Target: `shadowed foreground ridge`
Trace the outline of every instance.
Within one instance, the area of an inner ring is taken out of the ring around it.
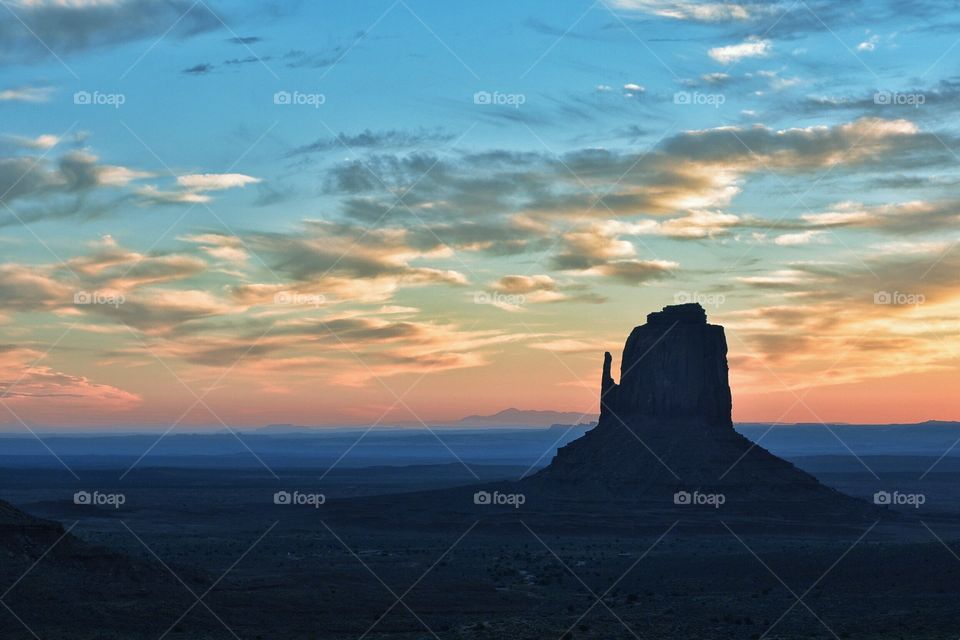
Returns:
[[[598,427],[560,449],[550,465],[524,482],[531,490],[580,498],[610,498],[672,503],[675,491],[723,493],[726,499],[724,510],[778,512],[788,516],[803,516],[805,512],[864,514],[874,512],[873,506],[834,491],[788,462],[757,446],[734,430],[731,418],[732,399],[728,381],[727,348],[723,327],[707,323],[705,310],[698,304],[682,304],[649,314],[646,323],[633,329],[623,351],[619,385],[611,376],[611,354],[605,353],[601,387],[601,410]]]

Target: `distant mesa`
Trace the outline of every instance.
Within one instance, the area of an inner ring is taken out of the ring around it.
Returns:
[[[734,431],[731,417],[732,401],[728,378],[727,347],[723,327],[707,323],[705,310],[698,304],[682,304],[648,314],[646,323],[635,328],[627,339],[621,360],[619,383],[611,377],[612,355],[605,352],[601,380],[601,408],[598,426],[559,450],[550,465],[522,482],[531,492],[576,499],[605,497],[660,502],[679,491],[723,493],[728,508],[783,511],[785,505],[793,516],[808,512],[872,512],[873,506],[835,491],[788,462],[772,454]]]

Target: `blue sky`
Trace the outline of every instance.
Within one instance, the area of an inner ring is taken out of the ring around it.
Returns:
[[[698,300],[728,328],[738,419],[859,420],[953,417],[941,397],[921,394],[909,404],[879,389],[930,389],[956,381],[957,118],[960,11],[950,2],[823,2],[729,3],[617,0],[480,4],[406,1],[239,3],[133,0],[35,0],[6,3],[1,16],[0,224],[4,399],[11,423],[144,424],[240,422],[360,422],[444,418],[511,407],[594,411],[600,352],[613,349],[646,312],[677,301]],[[848,399],[872,394],[890,399],[851,407]]]

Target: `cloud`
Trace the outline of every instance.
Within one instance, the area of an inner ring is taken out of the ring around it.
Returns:
[[[182,190],[162,189],[154,185],[144,185],[136,189],[135,193],[142,204],[166,205],[179,204],[203,204],[211,201],[212,197],[207,192],[225,190],[235,188],[242,188],[249,184],[261,183],[261,179],[246,175],[233,173],[227,174],[209,174],[190,174],[177,177],[176,182]]]
[[[712,48],[708,52],[709,56],[722,64],[728,64],[735,63],[747,58],[764,57],[768,55],[772,50],[772,46],[771,41],[755,37],[750,37],[743,43]]]
[[[880,38],[876,35],[872,35],[871,37],[857,45],[857,51],[866,52],[871,52],[875,51],[879,42]]]
[[[200,204],[209,202],[213,199],[209,196],[204,194],[191,191],[178,191],[162,190],[153,185],[146,185],[139,188],[135,192],[143,203],[164,205],[165,204]]]
[[[399,288],[438,284],[457,286],[466,284],[467,278],[457,270],[436,268],[412,264],[425,258],[450,256],[450,249],[434,243],[427,247],[416,247],[411,244],[412,233],[402,228],[371,228],[339,222],[315,220],[306,222],[304,230],[294,233],[250,233],[245,236],[245,246],[266,261],[271,270],[332,299],[359,301],[381,301],[389,299]]]
[[[41,199],[59,195],[79,195],[91,192],[99,188],[123,186],[132,181],[150,175],[144,172],[119,166],[99,164],[97,156],[84,151],[74,150],[66,153],[55,161],[42,156],[37,157],[25,156],[0,157],[0,200],[7,203],[24,198]],[[34,144],[52,142],[52,138],[33,139]]]
[[[749,174],[777,172],[795,174],[831,167],[836,174],[855,169],[931,166],[949,162],[950,152],[941,144],[957,144],[945,131],[933,136],[906,119],[864,118],[839,125],[781,129],[757,125],[750,127],[729,126],[678,133],[660,142],[655,149],[630,152],[601,149],[576,149],[557,158],[546,154],[497,151],[469,154],[376,154],[362,161],[347,161],[334,166],[327,175],[326,188],[330,194],[345,196],[345,213],[374,221],[390,210],[392,218],[408,218],[413,222],[455,218],[476,220],[520,212],[533,219],[588,216],[595,217],[678,214],[685,211],[723,209],[741,190],[743,181]],[[397,194],[404,194],[398,205]]]
[[[182,73],[189,75],[205,75],[209,73],[214,70],[214,65],[207,63],[199,63],[189,68],[183,69]]]
[[[490,290],[498,295],[491,296],[491,303],[507,310],[514,311],[521,310],[527,304],[574,302],[600,303],[607,302],[605,298],[589,291],[587,286],[569,282],[559,283],[551,276],[544,274],[535,275],[506,275],[490,285]]]
[[[59,0],[19,0],[7,3],[9,8],[0,17],[0,60],[6,63],[19,62],[36,62],[56,55],[60,56],[85,50],[104,48],[151,37],[169,30],[169,37],[183,38],[222,27],[221,23],[213,13],[202,5],[183,0],[156,1],[152,0],[130,0],[71,2]]]
[[[780,235],[774,239],[774,243],[779,246],[794,246],[810,244],[820,238],[824,232],[816,230],[809,230],[800,232]]]
[[[181,186],[192,191],[202,191],[221,190],[247,186],[245,185],[260,183],[261,179],[238,173],[218,174],[207,173],[205,174],[193,174],[178,176],[177,183]]]
[[[0,102],[21,102],[34,103],[49,102],[53,89],[50,87],[20,86],[22,87],[11,88],[0,90]]]
[[[955,313],[960,296],[955,274],[960,265],[960,254],[946,251],[947,242],[898,242],[858,248],[856,261],[796,261],[758,275],[735,278],[743,285],[755,290],[751,300],[768,300],[768,304],[754,304],[750,309],[724,313],[732,353],[741,353],[737,368],[741,386],[769,392],[770,369],[775,370],[779,386],[814,386],[852,383],[876,378],[952,368],[957,353],[951,351],[950,340],[959,328]]]
[[[857,202],[846,201],[835,204],[830,210],[817,213],[802,214],[801,222],[814,229],[837,229],[841,228],[862,229],[870,229],[897,235],[904,234],[911,235],[939,231],[955,230],[960,222],[960,200],[952,199],[934,201],[916,200],[912,201],[868,206]]]
[[[39,150],[50,150],[60,142],[60,137],[52,134],[43,134],[32,138],[29,137],[10,135],[4,137],[14,144],[25,148]]]
[[[239,265],[247,262],[249,256],[241,238],[214,233],[183,236],[179,237],[182,241],[199,244],[204,252],[215,259],[230,263]]]
[[[412,130],[404,130],[392,129],[380,131],[374,131],[367,129],[355,135],[340,133],[335,137],[321,138],[312,143],[298,147],[289,152],[287,156],[292,156],[332,150],[375,149],[416,147],[429,143],[444,143],[453,139],[454,135],[439,129],[430,129],[421,128]]]
[[[0,345],[0,394],[3,398],[3,404],[16,412],[17,419],[33,422],[62,421],[64,416],[79,413],[91,413],[95,415],[132,410],[142,402],[138,395],[106,384],[98,383],[84,376],[67,373],[40,362],[47,358],[45,353],[29,347]]]
[[[144,254],[122,247],[109,235],[90,245],[88,252],[59,263],[44,265],[31,265],[8,263],[0,265],[0,310],[17,313],[30,312],[48,312],[77,319],[93,319],[98,323],[106,320],[157,333],[167,333],[182,329],[183,324],[194,320],[233,313],[243,308],[227,298],[221,299],[206,291],[186,288],[181,290],[169,288],[172,284],[200,278],[207,272],[207,263],[195,255],[167,253]]]
[[[746,21],[759,13],[766,13],[770,10],[760,5],[756,5],[725,2],[702,2],[667,0],[605,0],[611,8],[619,10],[644,12],[652,15],[679,20],[688,20],[702,22]]]
[[[587,275],[600,275],[630,285],[635,285],[657,280],[670,276],[673,270],[680,266],[677,262],[662,260],[632,260],[616,260],[594,266],[584,272]]]

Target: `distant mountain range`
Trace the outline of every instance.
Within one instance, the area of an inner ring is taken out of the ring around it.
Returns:
[[[522,410],[514,408],[510,408],[491,415],[470,415],[452,424],[461,427],[480,427],[489,426],[512,427],[549,427],[556,424],[577,424],[589,420],[593,420],[596,416],[592,414],[585,415],[579,412],[569,412],[526,410]]]
[[[471,415],[458,420],[428,423],[432,427],[478,428],[482,427],[545,428],[555,425],[577,425],[582,423],[594,424],[596,416],[592,414],[585,415],[578,412],[566,412],[542,410],[525,410],[509,408],[490,415]],[[364,426],[324,427],[289,424],[271,424],[253,430],[257,433],[268,434],[282,434],[301,433],[321,429],[326,432],[333,430],[355,430]],[[419,429],[424,426],[418,422],[404,422],[378,425],[377,430],[402,429]]]

